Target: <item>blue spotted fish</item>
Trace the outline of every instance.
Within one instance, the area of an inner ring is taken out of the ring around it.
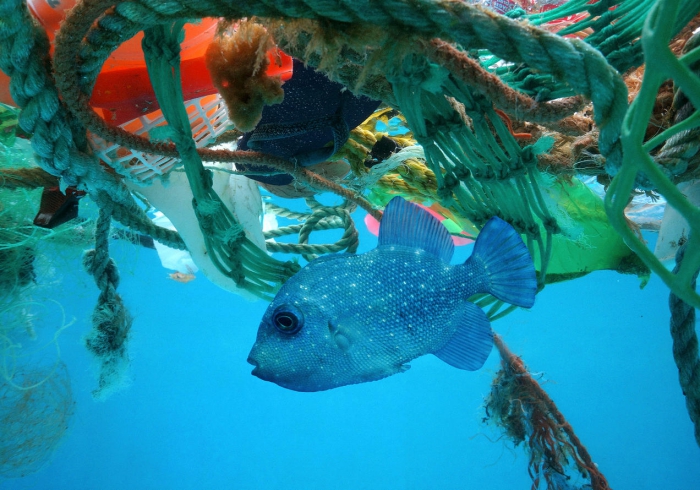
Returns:
[[[411,360],[430,353],[458,369],[477,370],[483,365],[492,348],[492,331],[486,314],[467,299],[477,293],[489,293],[505,302],[528,308],[534,304],[537,286],[534,266],[528,251],[520,237],[508,223],[496,217],[489,221],[478,236],[473,253],[464,264],[450,265],[454,246],[450,234],[440,222],[423,209],[396,196],[387,206],[381,223],[377,248],[363,254],[340,254],[322,257],[311,262],[283,285],[264,315],[248,360],[254,367],[252,375],[295,391],[320,391],[351,384],[377,380],[407,370]]]

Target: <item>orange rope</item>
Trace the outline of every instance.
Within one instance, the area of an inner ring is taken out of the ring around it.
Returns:
[[[532,135],[529,133],[515,133],[512,126],[512,122],[508,115],[499,109],[493,109],[496,113],[503,121],[506,125],[510,133],[517,139],[531,139]]]

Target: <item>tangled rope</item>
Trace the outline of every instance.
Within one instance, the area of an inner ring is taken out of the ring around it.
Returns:
[[[620,125],[626,109],[626,87],[619,76],[598,51],[578,40],[570,41],[461,2],[417,0],[409,3],[400,1],[378,2],[359,0],[277,2],[257,0],[222,2],[175,1],[164,4],[156,0],[137,2],[114,2],[110,0],[89,0],[78,5],[70,14],[57,37],[54,64],[61,94],[83,124],[98,135],[114,142],[117,131],[110,129],[88,106],[89,94],[103,61],[124,39],[149,26],[178,19],[212,16],[239,18],[247,16],[305,18],[410,30],[428,39],[439,38],[475,48],[484,47],[506,60],[517,63],[526,63],[534,69],[549,73],[567,83],[580,94],[592,100],[595,110],[597,126],[601,129],[600,147],[607,160],[608,169],[613,174],[617,173],[622,157],[619,139]],[[176,157],[174,145],[162,143],[154,148],[129,133],[118,135],[127,147]],[[248,163],[267,164],[262,156],[248,155]],[[91,29],[92,24],[114,4],[114,9],[100,19],[97,26]],[[203,160],[215,156],[202,153]]]
[[[19,126],[26,133],[32,135],[32,147],[35,152],[39,166],[50,174],[60,178],[63,188],[70,186],[85,187],[90,195],[97,204],[108,209],[113,217],[124,225],[154,238],[171,247],[183,249],[184,244],[177,233],[155,226],[134,201],[124,185],[115,175],[105,172],[98,159],[88,153],[85,130],[66,108],[60,99],[53,80],[48,38],[45,32],[35,21],[22,0],[3,0],[0,4],[0,69],[11,77],[10,91],[13,98],[22,110],[19,119]]]

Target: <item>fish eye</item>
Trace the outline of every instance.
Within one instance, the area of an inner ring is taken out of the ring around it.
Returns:
[[[272,316],[272,321],[274,325],[280,332],[291,335],[299,331],[303,325],[303,314],[296,307],[289,305],[282,305],[276,309]]]

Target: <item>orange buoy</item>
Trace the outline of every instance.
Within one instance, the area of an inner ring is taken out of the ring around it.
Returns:
[[[143,115],[156,111],[159,107],[149,79],[141,47],[143,33],[139,33],[120,46],[106,60],[96,81],[90,101],[91,106],[96,109],[109,124],[117,126]],[[184,25],[185,37],[181,45],[181,76],[184,101],[200,98],[217,92],[212,82],[204,61],[204,54],[215,34],[218,19],[206,18],[197,23]],[[60,24],[65,19],[66,11],[75,6],[76,0],[27,0],[29,9],[46,31],[52,43]],[[284,80],[290,79],[292,71],[292,58],[275,48],[267,53],[270,62],[267,72],[268,76],[279,76]],[[0,78],[0,101],[11,100],[5,88],[9,85]]]

